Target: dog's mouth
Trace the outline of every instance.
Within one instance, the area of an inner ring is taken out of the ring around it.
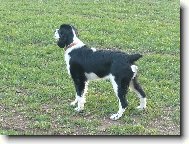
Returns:
[[[60,37],[58,32],[59,30],[60,29],[56,29],[54,33],[54,37],[56,41],[58,41]]]

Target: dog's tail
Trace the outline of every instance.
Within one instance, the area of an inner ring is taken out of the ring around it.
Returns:
[[[129,55],[129,62],[132,63],[132,64],[140,58],[143,56],[140,54],[131,54],[133,55]]]

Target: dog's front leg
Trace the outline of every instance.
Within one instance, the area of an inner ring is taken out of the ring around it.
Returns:
[[[87,92],[88,88],[88,82],[85,82],[85,86],[84,91],[82,95],[84,103],[86,103],[86,97],[85,96]],[[75,98],[75,100],[70,103],[71,106],[75,106],[78,102],[78,99],[81,99],[77,96],[79,95],[76,93]]]
[[[74,109],[79,112],[85,109],[84,108],[85,101],[83,97],[77,96],[78,104],[78,106]]]
[[[78,103],[78,106],[74,109],[79,112],[83,110],[84,109],[84,105],[86,101],[85,98],[85,94],[87,90],[87,83],[84,79],[80,78],[76,78],[78,79],[74,79],[74,81],[76,92],[76,99],[71,103],[72,105]]]
[[[71,106],[75,106],[77,103],[78,101],[77,94],[76,92],[75,100],[70,103]]]

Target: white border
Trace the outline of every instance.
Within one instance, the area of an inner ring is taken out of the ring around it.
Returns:
[[[184,112],[182,113],[183,117],[182,121],[183,127],[183,136],[181,137],[159,137],[151,137],[153,138],[147,137],[125,137],[127,138],[119,137],[69,137],[62,137],[49,138],[52,136],[39,138],[36,137],[32,138],[33,137],[27,138],[14,138],[8,139],[4,136],[0,136],[0,144],[34,144],[38,143],[43,144],[63,144],[61,143],[68,144],[74,144],[72,143],[80,144],[78,143],[87,144],[91,144],[100,143],[107,144],[105,143],[111,144],[109,143],[125,144],[127,143],[132,144],[162,144],[189,144],[189,135],[188,131],[189,127],[188,123],[189,121],[188,115],[189,117],[189,104],[185,104],[189,102],[189,92],[189,88],[187,88],[189,85],[189,80],[188,76],[189,72],[188,68],[189,58],[189,1],[187,0],[180,0],[182,8],[185,11],[183,12],[184,16],[183,19],[185,23],[184,22],[183,37],[184,41],[183,45],[184,49],[182,49],[182,58],[180,59],[184,60],[182,64],[183,76],[182,75],[183,86],[182,84],[183,95],[181,95],[184,100],[182,101],[182,105]]]
[[[189,1],[187,0],[181,0],[181,5],[183,12],[183,20],[184,20],[182,33],[183,39],[183,43],[182,55],[180,55],[184,58],[180,58],[183,60],[182,66],[183,74],[182,79],[183,83],[182,87],[183,91],[183,97],[182,105],[183,103],[182,110],[185,112],[182,112],[183,116],[183,138],[184,144],[189,144],[189,135],[188,131],[189,127],[188,123],[189,121],[188,115],[189,105],[186,103],[189,102],[189,95],[188,97],[189,92],[189,88],[187,88],[189,84],[189,78],[188,76],[189,72],[188,68],[189,56],[189,27]]]

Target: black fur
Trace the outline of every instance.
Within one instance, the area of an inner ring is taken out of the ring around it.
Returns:
[[[127,77],[128,77],[129,82],[133,75],[133,73],[130,66],[138,59],[142,56],[138,54],[133,55],[129,55],[125,53],[112,51],[103,50],[99,50],[95,52],[91,49],[86,46],[81,47],[83,48],[76,49],[70,52],[71,59],[70,60],[70,70],[72,75],[76,75],[75,73],[81,72],[82,73],[91,73],[91,72],[95,73],[98,77],[102,78],[106,76],[111,73],[111,74],[116,75],[122,78]]]

